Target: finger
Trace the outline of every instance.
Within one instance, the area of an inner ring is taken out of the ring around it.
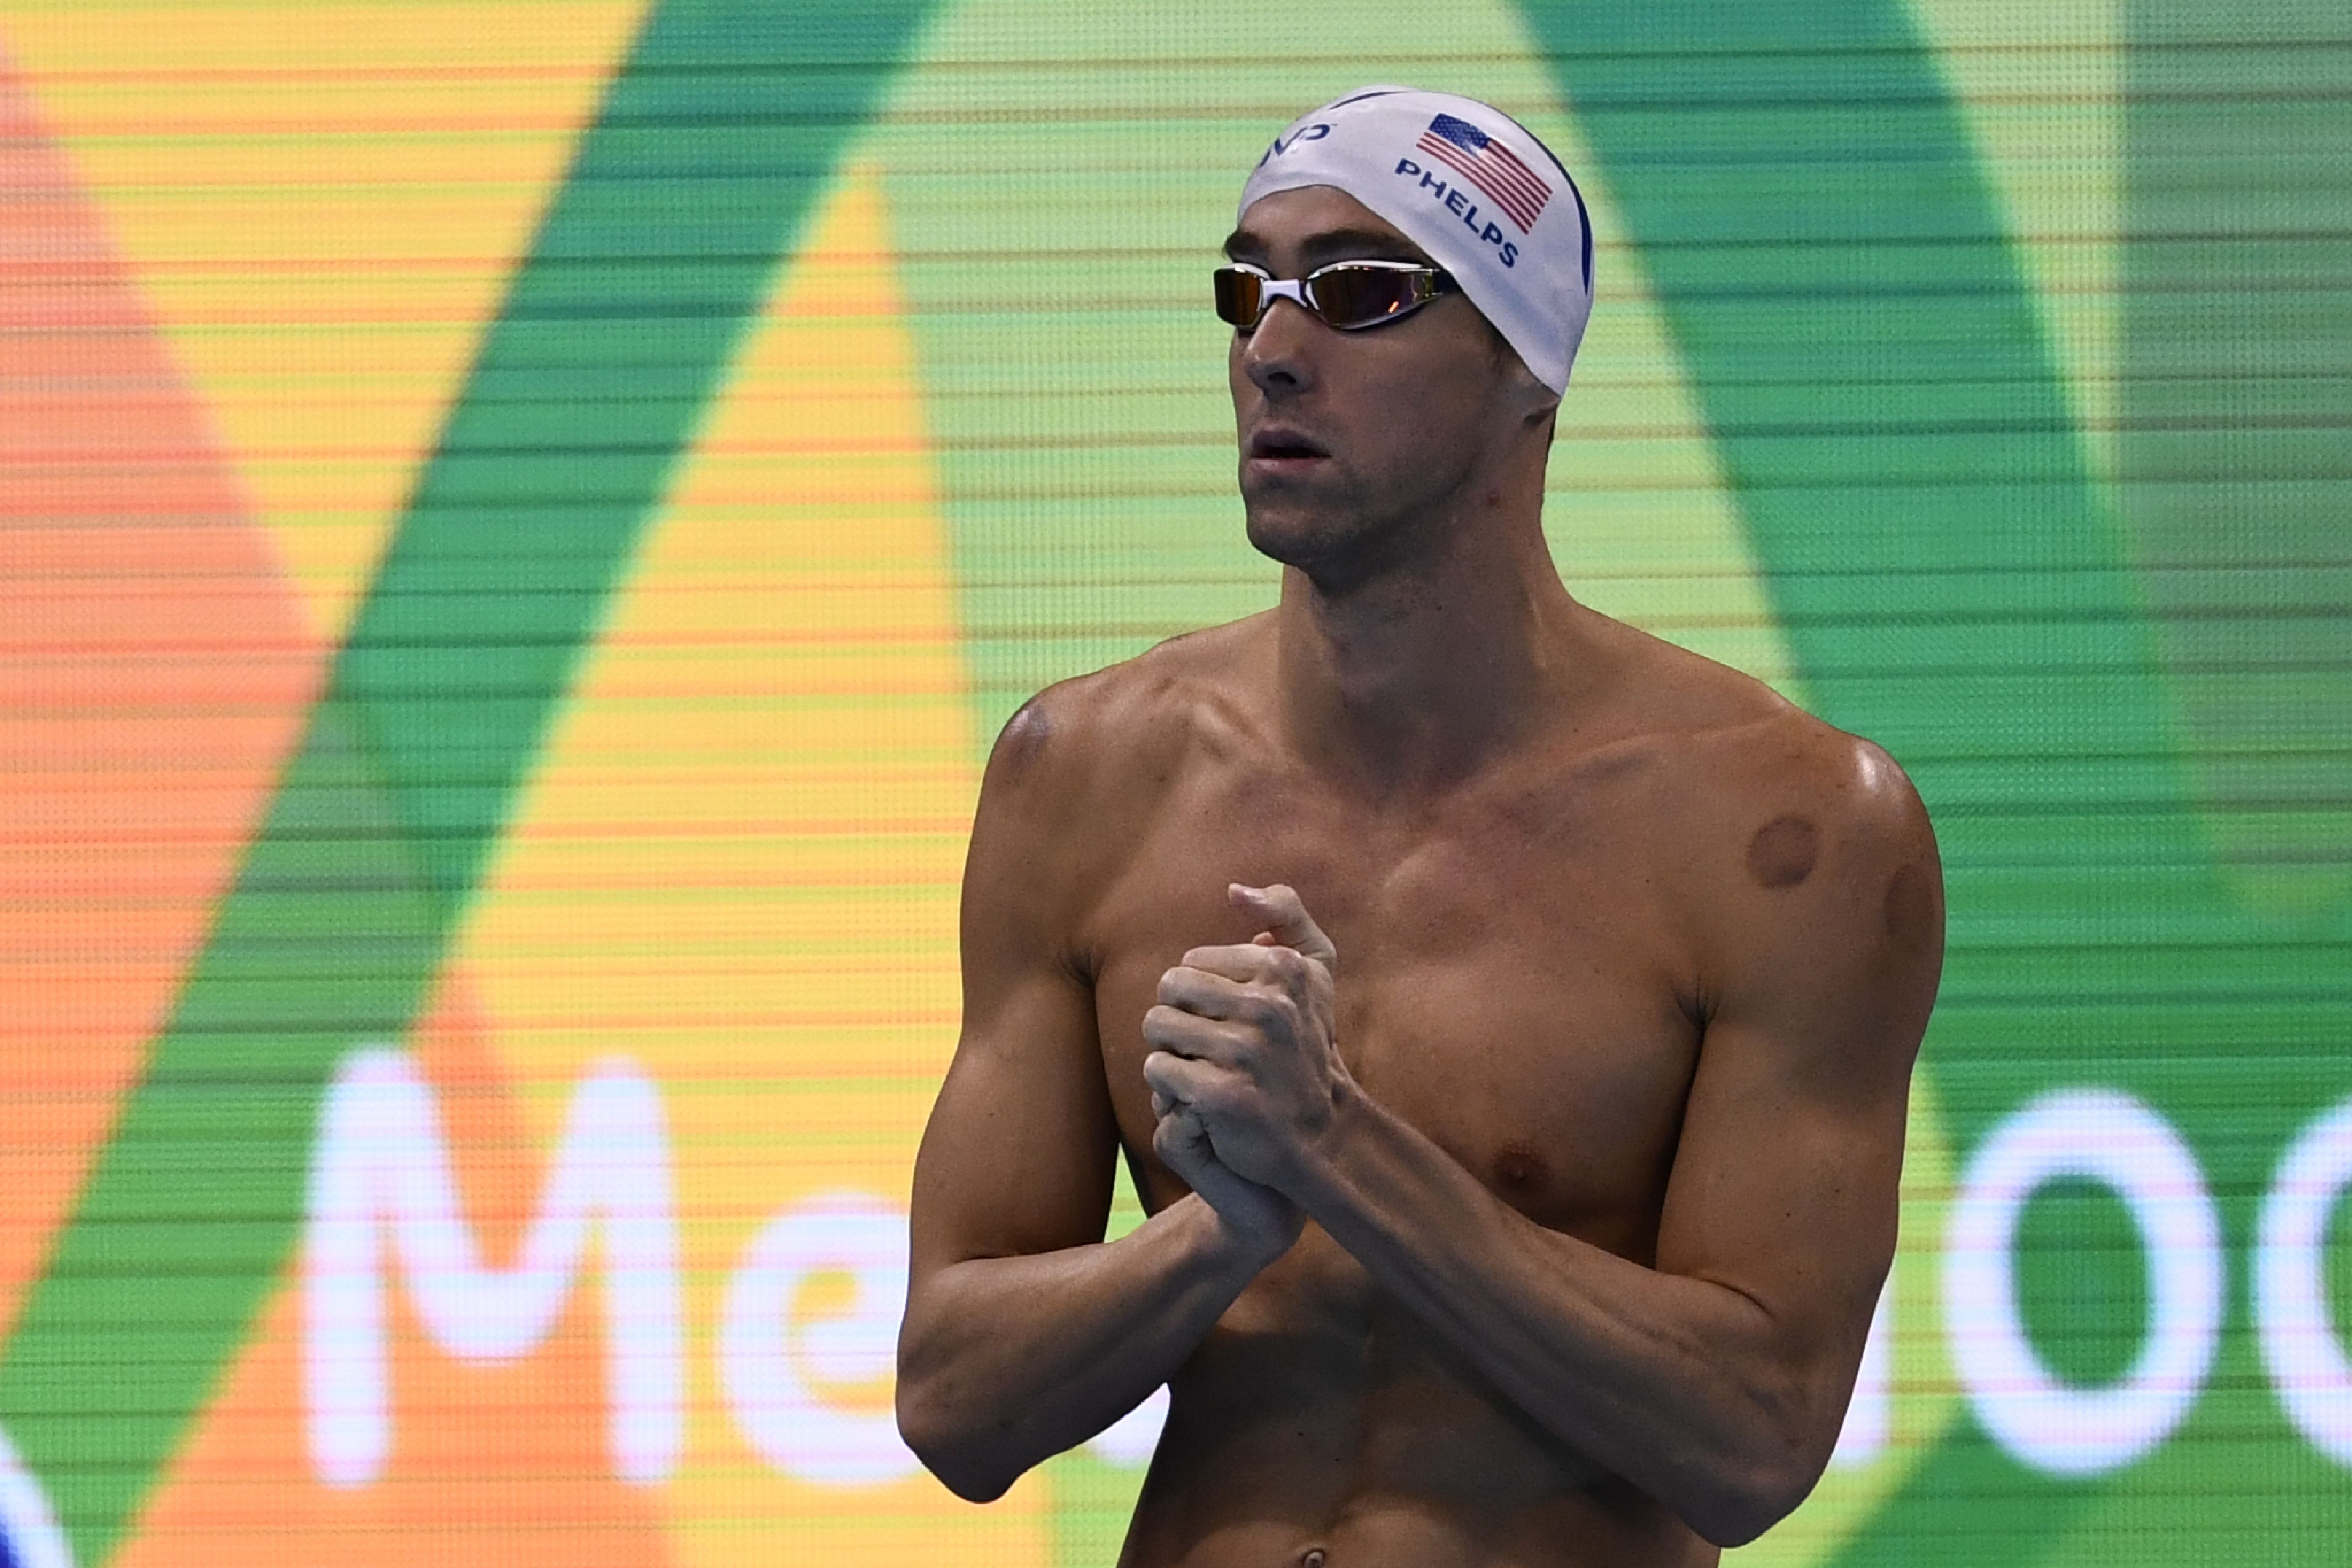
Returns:
[[[1291,886],[1278,883],[1258,888],[1235,883],[1229,886],[1228,898],[1238,908],[1262,921],[1279,945],[1287,946],[1321,963],[1336,974],[1337,954],[1335,946],[1308,914],[1299,895]]]
[[[1146,1057],[1141,1071],[1148,1086],[1158,1095],[1171,1100],[1179,1115],[1194,1111],[1202,1095],[1213,1093],[1221,1072],[1215,1067],[1166,1051],[1153,1051]]]
[[[1205,1019],[1223,1021],[1252,1018],[1264,1008],[1265,993],[1251,989],[1252,984],[1275,978],[1271,973],[1255,973],[1241,978],[1186,963],[1164,972],[1158,989],[1158,1002]]]
[[[1176,1007],[1160,1005],[1147,1010],[1140,1031],[1146,1043],[1159,1050],[1224,1068],[1235,1067],[1249,1058],[1257,1032],[1234,1025],[1202,1018]]]
[[[1182,957],[1177,968],[1192,970],[1243,984],[1273,979],[1275,971],[1269,960],[1273,949],[1284,944],[1254,941],[1250,942],[1203,946],[1189,950]]]
[[[1305,1000],[1317,980],[1328,984],[1332,977],[1327,964],[1286,944],[1268,943],[1196,949],[1185,953],[1183,963],[1163,976],[1161,1000],[1258,1029],[1282,1029],[1295,1026],[1295,1016],[1286,1017],[1280,1009]],[[1183,979],[1189,973],[1213,977],[1211,984]]]
[[[1175,1112],[1160,1119],[1154,1128],[1152,1145],[1161,1160],[1189,1182],[1199,1174],[1199,1166],[1214,1160],[1213,1147],[1206,1129],[1195,1116],[1180,1107]]]

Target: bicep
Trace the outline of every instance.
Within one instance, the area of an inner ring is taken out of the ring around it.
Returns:
[[[915,1284],[937,1268],[971,1258],[1036,1254],[1101,1239],[1110,1198],[1117,1132],[1097,1038],[1092,990],[1072,952],[1070,928],[1087,870],[1070,826],[1087,815],[1042,709],[1033,703],[1006,728],[984,781],[964,878],[961,941],[964,1009],[961,1037],[924,1134],[915,1171],[912,1223]]]
[[[1734,1289],[1760,1307],[1793,1353],[1835,1349],[1858,1339],[1893,1252],[1908,1075],[1878,1068],[1834,1088],[1775,1064],[1782,1045],[1769,1030],[1733,1025],[1711,1027],[1705,1058],[1691,1094],[1661,1221],[1656,1262],[1663,1272],[1700,1278]]]
[[[1761,1308],[1780,1351],[1810,1372],[1847,1363],[1857,1354],[1895,1246],[1909,1079],[1940,969],[1941,889],[1923,817],[1861,825],[1802,895],[1733,915],[1722,964],[1722,984],[1704,1037],[1661,1223],[1657,1267],[1737,1289]]]
[[[971,1258],[1033,1255],[1101,1239],[1110,1202],[1117,1133],[1095,1040],[1090,995],[1074,981],[1055,974],[1028,974],[1015,979],[983,1014],[971,1016],[925,1131],[916,1167],[912,1214],[913,1267],[917,1276]]]

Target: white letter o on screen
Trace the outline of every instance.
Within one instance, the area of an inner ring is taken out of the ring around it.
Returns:
[[[72,1552],[41,1484],[23,1464],[4,1433],[0,1433],[0,1562],[20,1564],[25,1568],[73,1568]]]
[[[1949,1229],[1945,1267],[1946,1314],[1955,1364],[1980,1423],[2011,1455],[2035,1470],[2069,1479],[2097,1475],[2134,1461],[2165,1439],[2187,1414],[2209,1373],[2222,1321],[2226,1280],[2219,1219],[2191,1152],[2164,1118],[2131,1096],[2105,1089],[2065,1089],[2042,1096],[1994,1128],[1969,1160]],[[2147,1335],[2135,1364],[2114,1384],[2079,1388],[2056,1378],[2032,1348],[2017,1307],[2013,1252],[2017,1225],[2027,1202],[2043,1184],[2067,1176],[2088,1179],[2112,1189],[2128,1207],[2146,1251],[2151,1306]]]
[[[890,1373],[907,1289],[908,1222],[904,1214],[878,1199],[852,1192],[813,1196],[776,1216],[753,1238],[727,1290],[719,1334],[720,1379],[733,1415],[750,1444],[773,1468],[803,1481],[845,1487],[882,1484],[915,1473],[920,1463],[900,1439],[892,1412],[847,1409],[826,1400],[809,1374],[834,1384],[869,1382]],[[813,1273],[846,1272],[855,1281],[854,1299],[845,1314],[806,1325],[786,1321],[798,1289]]]
[[[2261,1212],[2254,1269],[2254,1301],[2261,1349],[2272,1383],[2290,1420],[2313,1445],[2337,1463],[2352,1467],[2352,1365],[2331,1321],[2324,1256],[2329,1214],[2352,1182],[2352,1100],[2347,1100],[2307,1126],[2284,1155]]]

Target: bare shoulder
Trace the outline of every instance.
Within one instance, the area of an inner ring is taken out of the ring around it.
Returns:
[[[1693,735],[1689,750],[1691,792],[1729,827],[1751,826],[1741,864],[1749,880],[1764,889],[1791,885],[1797,877],[1790,848],[1799,839],[1843,845],[1857,868],[1887,868],[1935,852],[1933,834],[1923,803],[1900,764],[1880,746],[1783,702],[1780,710]]]
[[[1941,959],[1944,915],[1941,871],[1933,829],[1918,795],[1898,763],[1880,746],[1811,715],[1748,676],[1625,627],[1608,633],[1622,674],[1620,704],[1630,731],[1653,761],[1648,825],[1654,862],[1676,888],[1703,969],[1717,981],[1792,985],[1810,973],[1826,984],[1852,984],[1853,977],[1829,959],[1861,958],[1889,985],[1931,996]]]
[[[1857,847],[1905,858],[1934,852],[1933,834],[1918,795],[1898,763],[1876,743],[1836,728],[1791,703],[1758,679],[1620,624],[1610,633],[1624,689],[1621,700],[1643,742],[1659,754],[1666,803],[1681,826],[1706,825],[1728,832],[1745,828],[1759,852],[1754,878],[1769,886],[1793,886],[1791,858],[1769,853],[1800,838],[1835,837]]]
[[[1128,800],[1167,773],[1171,763],[1198,739],[1203,725],[1249,706],[1251,687],[1264,685],[1263,662],[1271,634],[1270,616],[1261,616],[1173,637],[1137,657],[1047,688],[1019,708],[998,736],[990,760],[985,787],[1042,792],[1064,797],[1064,804]]]
[[[1248,729],[1265,679],[1271,617],[1261,616],[1173,638],[1126,661],[1046,688],[1020,708],[998,735],[983,779],[975,844],[1009,838],[1026,841],[1023,859],[1065,886],[1084,885],[1122,852],[1200,749],[1239,729]]]

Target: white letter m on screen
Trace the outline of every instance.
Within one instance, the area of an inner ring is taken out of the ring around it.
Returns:
[[[305,1359],[310,1447],[318,1475],[331,1486],[362,1486],[380,1476],[392,1443],[384,1318],[384,1256],[389,1249],[425,1328],[441,1350],[466,1361],[511,1360],[527,1354],[546,1338],[584,1263],[592,1224],[603,1222],[611,1447],[619,1476],[642,1485],[665,1479],[675,1467],[683,1436],[683,1354],[677,1244],[665,1119],[656,1087],[626,1061],[603,1061],[575,1089],[543,1194],[510,1268],[488,1268],[461,1208],[433,1095],[402,1052],[372,1047],[344,1060],[323,1103],[310,1173],[305,1261]]]

